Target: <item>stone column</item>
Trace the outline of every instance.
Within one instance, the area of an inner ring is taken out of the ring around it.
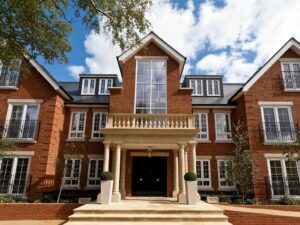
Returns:
[[[190,158],[191,172],[195,172],[193,173],[197,174],[196,161],[196,145],[198,144],[194,143],[191,143],[190,146],[191,160]],[[201,198],[199,193],[197,193],[198,195],[197,194],[197,199],[200,203]]]
[[[188,155],[188,148],[187,146],[184,152],[184,155],[185,159],[184,157],[185,161],[185,169],[184,174],[189,171],[189,167],[187,166],[189,166]]]
[[[126,155],[127,150],[125,148],[123,151],[122,149],[121,160],[121,195],[123,199],[126,197],[125,187],[125,183],[126,169],[126,159],[127,153]]]
[[[103,171],[109,171],[109,162],[110,148],[110,144],[112,143],[108,142],[104,142],[104,156],[103,167]],[[97,203],[101,203],[101,192],[100,192],[97,197]]]
[[[110,143],[105,142],[104,145],[104,158],[103,167],[103,171],[109,171],[109,165],[110,149]]]
[[[181,203],[185,203],[187,202],[186,193],[185,183],[184,179],[185,167],[185,144],[181,143],[178,144],[179,148],[179,187],[178,202]]]
[[[174,169],[173,176],[174,174],[173,183],[173,195],[172,193],[173,198],[177,198],[179,193],[179,179],[178,175],[179,177],[178,168],[178,150],[174,150],[173,153],[174,163],[173,161],[174,165],[174,167],[173,171]]]
[[[116,144],[115,147],[113,161],[114,159],[114,167],[113,172],[114,178],[113,189],[112,198],[112,202],[119,202],[121,199],[121,195],[119,190],[120,184],[120,168],[121,150],[121,146],[120,144]]]

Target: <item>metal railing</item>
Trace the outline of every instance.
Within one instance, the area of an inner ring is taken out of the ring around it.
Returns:
[[[7,139],[36,139],[38,134],[40,121],[36,120],[7,120],[4,127],[4,135],[3,137]]]
[[[297,124],[292,123],[288,122],[266,122],[261,124],[261,128],[263,140],[265,142],[292,142],[296,141],[298,128]]]
[[[106,122],[106,128],[129,128],[136,129],[134,128],[145,129],[195,129],[195,115],[189,114],[168,114],[164,115],[160,114],[133,114],[121,113],[119,114],[108,114]]]
[[[284,90],[300,90],[300,72],[290,71],[282,71],[281,74],[282,82]]]

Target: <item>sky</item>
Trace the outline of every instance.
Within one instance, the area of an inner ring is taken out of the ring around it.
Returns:
[[[183,71],[184,75],[191,74],[224,75],[224,82],[237,83],[244,82],[261,66],[283,45],[292,37],[300,40],[300,0],[294,0],[178,0],[153,0],[153,6],[146,15],[151,23],[151,30],[155,32],[168,43],[187,58],[187,62]],[[69,40],[72,46],[72,51],[68,53],[69,63],[65,64],[46,64],[42,58],[38,59],[58,81],[77,81],[80,73],[120,73],[116,58],[121,52],[118,46],[113,45],[109,34],[102,33],[98,34],[85,28],[78,19],[73,24],[73,31],[69,36]]]

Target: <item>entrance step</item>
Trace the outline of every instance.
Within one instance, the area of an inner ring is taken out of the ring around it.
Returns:
[[[223,210],[207,203],[201,202],[194,206],[182,204],[172,201],[157,201],[135,200],[123,200],[123,201],[109,205],[93,204],[88,204],[75,209],[73,215],[69,216],[69,221],[64,225],[102,225],[107,224],[118,225],[116,224],[125,225],[133,224],[132,225],[144,224],[149,225],[172,225],[170,224],[179,225],[230,225],[227,217],[223,214]]]

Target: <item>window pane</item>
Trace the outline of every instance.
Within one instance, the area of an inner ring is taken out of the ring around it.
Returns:
[[[15,177],[13,185],[12,193],[17,194],[22,194],[25,192],[26,184],[27,171],[29,162],[29,159],[27,158],[18,158],[17,161],[17,165]]]
[[[13,158],[3,158],[2,161],[0,171],[0,193],[9,193],[10,181],[12,174]]]
[[[282,169],[281,164],[282,163],[278,160],[271,160],[270,162],[271,176],[272,184],[271,184],[274,196],[275,195],[283,195],[285,194],[284,187],[284,182]]]
[[[285,161],[286,169],[286,173],[287,177],[286,178],[288,183],[289,193],[291,195],[293,195],[300,196],[300,180],[296,163],[295,161],[287,161],[289,160]]]

